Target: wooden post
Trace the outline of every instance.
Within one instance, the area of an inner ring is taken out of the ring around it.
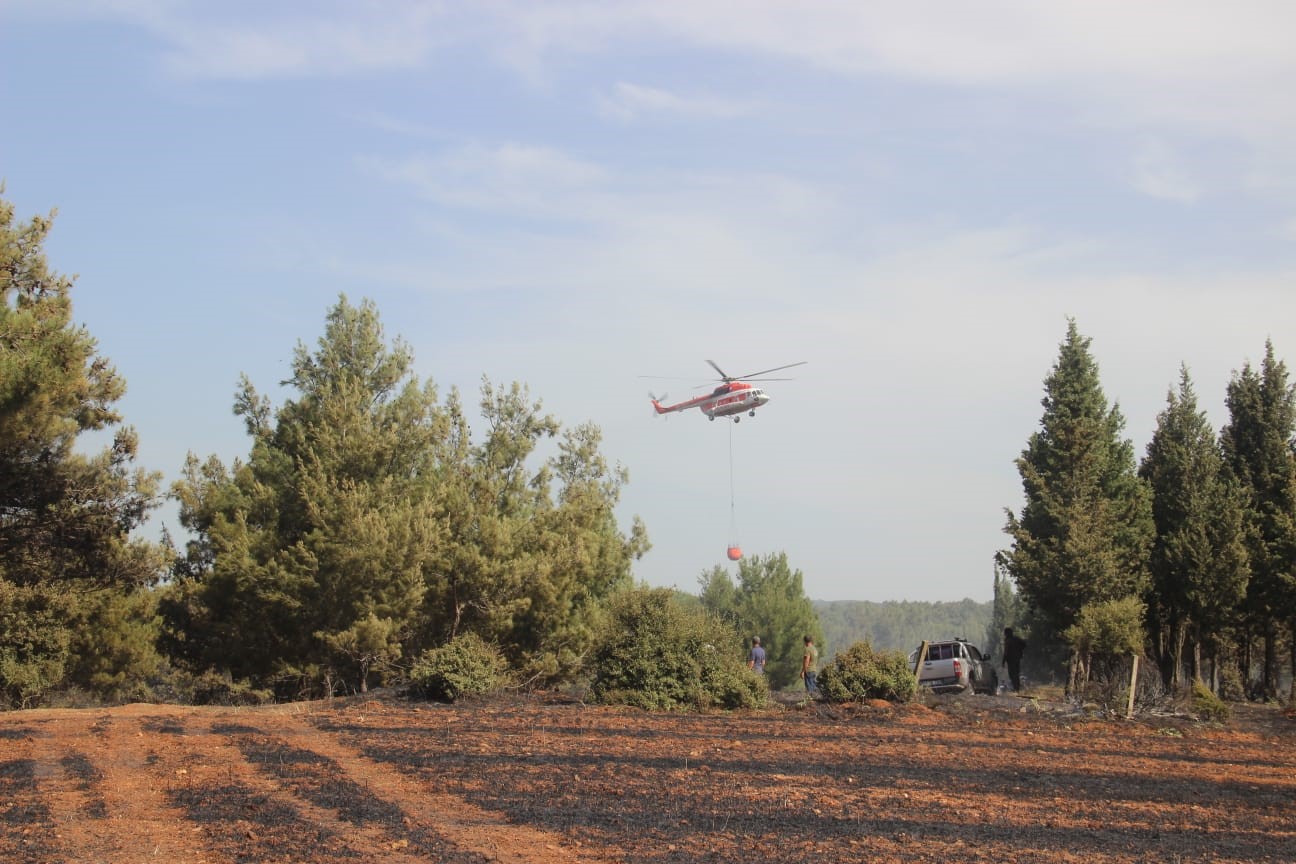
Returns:
[[[913,673],[915,678],[916,696],[920,689],[920,672],[926,659],[929,647],[929,642],[924,640],[921,644]]]
[[[1133,659],[1126,718],[1128,719],[1132,718],[1134,711],[1137,681],[1138,677],[1139,656],[1136,654],[1131,656]]]

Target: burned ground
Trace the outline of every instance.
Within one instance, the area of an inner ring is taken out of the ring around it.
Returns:
[[[1230,722],[1212,726],[1181,718],[1099,719],[1012,697],[957,697],[911,706],[782,706],[752,713],[657,714],[534,696],[444,706],[382,697],[248,709],[137,705],[108,709],[26,711],[0,715],[0,860],[8,862],[373,862],[693,862],[698,861],[1275,862],[1296,860],[1296,722],[1273,707],[1238,706]]]

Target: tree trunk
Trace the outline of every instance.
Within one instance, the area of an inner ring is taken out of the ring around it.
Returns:
[[[451,600],[454,610],[454,616],[450,636],[452,640],[457,636],[464,605],[459,602],[457,590],[457,584],[451,584]]]
[[[1068,669],[1067,682],[1065,690],[1065,695],[1068,700],[1078,701],[1077,686],[1078,668],[1079,664],[1078,653],[1075,649],[1072,649],[1068,661]]]
[[[1243,699],[1251,699],[1250,672],[1252,663],[1253,645],[1253,634],[1249,626],[1243,632],[1238,661]]]
[[[1193,681],[1201,681],[1209,685],[1212,692],[1218,693],[1213,681],[1208,682],[1203,673],[1203,664],[1202,649],[1200,637],[1194,639],[1191,655],[1191,669]],[[1215,678],[1212,672],[1211,679]]]
[[[1263,697],[1267,700],[1277,699],[1277,639],[1273,624],[1268,623],[1264,637],[1265,644],[1262,687],[1263,691]]]
[[[1073,648],[1069,662],[1068,681],[1066,694],[1067,698],[1078,701],[1083,701],[1088,681],[1088,656]]]
[[[1296,618],[1293,618],[1290,623],[1291,631],[1291,638],[1289,639],[1291,682],[1288,697],[1288,707],[1292,710],[1296,710]]]
[[[1172,631],[1171,658],[1172,663],[1170,689],[1174,692],[1180,692],[1183,688],[1183,654],[1187,636],[1188,627],[1187,623],[1181,620],[1177,620]]]
[[[1162,680],[1162,685],[1171,690],[1175,685],[1174,681],[1173,636],[1173,624],[1156,625],[1154,632],[1156,632],[1155,657]]]

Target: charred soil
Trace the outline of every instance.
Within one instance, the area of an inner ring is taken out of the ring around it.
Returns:
[[[952,698],[924,705],[782,706],[752,713],[657,714],[534,696],[441,706],[385,696],[250,709],[139,705],[107,709],[51,709],[0,714],[0,862],[58,862],[463,862],[816,862],[1296,862],[1296,722],[1273,707],[1237,706],[1230,722],[1212,726],[1179,718],[1097,719],[1013,696]]]

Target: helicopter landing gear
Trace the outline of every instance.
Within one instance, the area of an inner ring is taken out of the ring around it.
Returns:
[[[712,422],[714,422],[716,416],[712,415],[708,415],[708,419]]]
[[[749,411],[749,415],[750,417],[754,417],[756,412],[755,409],[753,409]]]
[[[736,424],[740,422],[740,417],[735,416],[734,419],[734,423]]]

